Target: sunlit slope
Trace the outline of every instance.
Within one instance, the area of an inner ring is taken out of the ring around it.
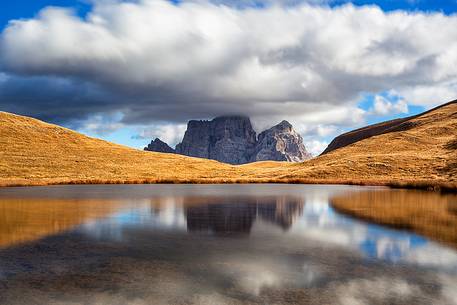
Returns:
[[[394,182],[406,182],[411,183],[423,181],[448,182],[457,182],[457,101],[443,105],[443,106],[407,121],[408,127],[368,138],[336,150],[304,163],[291,165],[281,168],[277,168],[277,164],[266,162],[256,165],[248,165],[248,167],[261,167],[263,173],[286,179],[309,179],[342,181],[364,182],[379,184]]]
[[[437,110],[450,104],[457,102],[457,101],[453,101],[442,105],[423,113],[408,117],[396,119],[375,124],[360,128],[343,134],[336,137],[328,146],[322,154],[328,153],[332,151],[371,137],[392,132],[401,131],[407,130],[415,126],[414,120],[421,116],[424,116],[429,113]]]
[[[0,185],[23,185],[69,183],[130,183],[181,182],[204,183],[249,182],[337,183],[372,184],[378,185],[391,184],[405,184],[450,185],[455,189],[457,185],[457,102],[453,102],[405,121],[408,127],[364,139],[303,163],[271,162],[261,162],[239,166],[234,166],[205,159],[192,158],[184,156],[140,151],[82,135],[71,130],[26,117],[0,112]]]
[[[210,160],[192,158],[171,154],[164,154],[140,151],[89,137],[67,129],[31,118],[0,112],[0,184],[39,184],[77,182],[115,182],[119,180],[135,182],[139,182],[143,179],[158,180],[179,180],[223,178],[227,175],[236,176],[237,168]]]

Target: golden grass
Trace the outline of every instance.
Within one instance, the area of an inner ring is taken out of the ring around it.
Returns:
[[[457,189],[457,152],[453,145],[457,142],[457,103],[452,103],[410,120],[415,127],[409,130],[389,133],[366,139],[303,163],[261,162],[238,166],[220,163],[216,161],[162,153],[146,152],[88,137],[67,129],[26,117],[0,112],[0,186],[13,186],[63,184],[150,183],[286,183],[384,185],[427,188]]]
[[[72,183],[99,183],[126,181],[130,183],[148,181],[204,180],[237,176],[238,172],[237,168],[214,161],[187,157],[171,154],[164,154],[140,151],[82,135],[70,130],[29,118],[4,113],[0,113],[0,183],[4,185],[30,185]]]
[[[398,228],[409,229],[433,239],[457,247],[457,195],[453,194],[445,195],[444,196],[433,192],[397,190],[389,190],[383,191],[375,190],[377,191],[357,192],[346,194],[331,199],[332,206],[338,211],[359,218],[368,220],[373,222]]]

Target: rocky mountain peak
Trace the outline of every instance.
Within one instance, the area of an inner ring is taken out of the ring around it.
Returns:
[[[167,153],[175,153],[175,150],[172,148],[166,143],[162,141],[158,138],[156,138],[146,147],[143,149],[146,151],[151,151]]]
[[[292,129],[293,127],[288,121],[284,120],[282,121],[278,124],[275,126],[274,127],[274,128],[285,129]]]
[[[307,152],[303,142],[303,138],[294,130],[292,125],[288,121],[284,121],[264,131],[259,134],[255,153],[252,161],[259,161],[270,160],[294,162],[300,162],[312,158],[311,154]]]
[[[182,142],[176,146],[176,153],[191,156],[212,159],[227,163],[236,164],[248,163],[250,155],[254,149],[256,142],[256,134],[253,129],[249,118],[241,116],[222,116],[209,121],[190,121]]]
[[[270,160],[279,161],[300,162],[312,157],[306,150],[301,136],[294,130],[292,125],[285,120],[265,131],[264,131],[257,136],[253,128],[249,117],[243,116],[233,115],[231,116],[220,116],[210,121],[204,120],[205,121],[192,120],[188,122],[187,129],[181,143],[176,146],[175,153],[189,156],[212,159],[231,164],[241,164],[258,161]],[[158,139],[156,139],[149,145],[147,150],[151,150],[163,152],[169,152],[170,147]]]

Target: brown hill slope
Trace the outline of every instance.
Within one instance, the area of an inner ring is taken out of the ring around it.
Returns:
[[[438,109],[457,102],[457,100],[437,107],[426,112],[416,115],[404,118],[396,119],[388,121],[375,124],[354,130],[343,134],[335,138],[324,151],[322,154],[325,154],[335,150],[365,139],[374,136],[397,131],[402,131],[407,130],[415,126],[415,124],[411,122],[415,119],[428,113],[433,112]]]
[[[457,102],[452,102],[403,122],[410,127],[370,137],[330,152],[304,163],[291,165],[287,167],[279,168],[272,163],[255,166],[263,167],[263,171],[282,179],[328,179],[350,181],[373,184],[390,184],[389,181],[395,184],[400,183],[412,184],[425,183],[457,183]]]
[[[175,155],[140,151],[82,135],[71,130],[26,117],[0,112],[0,185],[24,185],[35,184],[116,182],[122,181],[141,182],[146,178],[152,182],[160,180],[167,181],[223,178],[227,175],[236,176],[238,172],[236,168],[218,162]]]
[[[213,183],[218,182],[282,182],[305,183],[349,183],[382,185],[389,184],[416,184],[437,185],[450,184],[450,188],[457,186],[457,102],[453,102],[408,120],[409,129],[390,132],[370,137],[303,163],[293,164],[278,162],[261,162],[240,166],[232,166],[214,161],[169,154],[145,152],[88,137],[67,129],[26,117],[0,112],[0,185],[24,185],[70,183],[132,183],[179,182]]]

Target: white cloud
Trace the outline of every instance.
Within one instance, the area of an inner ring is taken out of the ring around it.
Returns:
[[[314,156],[316,156],[320,154],[325,150],[329,143],[325,141],[313,140],[305,140],[305,143],[307,151],[311,153]]]
[[[403,99],[394,102],[379,96],[374,109],[378,114],[407,113],[407,103],[429,107],[457,97],[457,15],[396,12],[386,13],[375,6],[356,7],[350,4],[334,8],[305,4],[278,6],[279,0],[264,8],[238,8],[204,1],[184,2],[178,5],[159,0],[144,0],[134,2],[98,1],[85,19],[73,15],[71,11],[54,7],[45,9],[34,19],[12,21],[0,36],[0,68],[7,77],[14,76],[11,81],[0,82],[0,107],[42,117],[51,104],[55,113],[70,108],[77,115],[117,111],[123,113],[122,124],[151,124],[158,120],[182,123],[192,118],[199,119],[225,114],[245,114],[265,123],[285,119],[298,126],[335,126],[347,128],[363,124],[368,113],[355,105],[364,94],[376,94],[394,89]],[[99,94],[95,100],[89,91],[80,93],[69,85],[71,101],[57,103],[47,90],[40,91],[40,98],[30,100],[20,89],[8,94],[15,94],[13,108],[1,92],[1,85],[21,88],[23,83],[37,83],[37,77],[68,80],[67,84],[92,84]],[[17,78],[21,86],[11,84]],[[163,131],[168,137],[172,138],[170,131]]]
[[[387,98],[380,95],[376,95],[374,98],[373,107],[373,113],[379,115],[387,115],[392,114],[401,113],[405,114],[408,113],[408,106],[407,102],[403,99],[399,99],[398,101],[394,102],[391,101],[387,99]]]
[[[163,124],[161,125],[154,125],[147,128],[142,128],[139,132],[135,137],[141,139],[153,139],[158,138],[170,145],[172,147],[179,143],[182,139],[186,130],[186,124]]]
[[[335,133],[336,129],[336,127],[331,125],[318,125],[317,128],[317,134],[322,137],[324,137],[332,134]]]
[[[409,101],[414,101],[415,104],[426,106],[436,106],[444,102],[453,100],[457,99],[457,80],[454,80],[450,82],[446,82],[439,84],[435,84],[427,85],[427,84],[410,87],[401,88],[399,92],[403,97]]]
[[[102,135],[107,135],[120,129],[124,127],[124,124],[120,122],[121,114],[113,114],[106,116],[98,114],[90,117],[89,119],[85,120],[79,124],[79,129],[90,134]]]

